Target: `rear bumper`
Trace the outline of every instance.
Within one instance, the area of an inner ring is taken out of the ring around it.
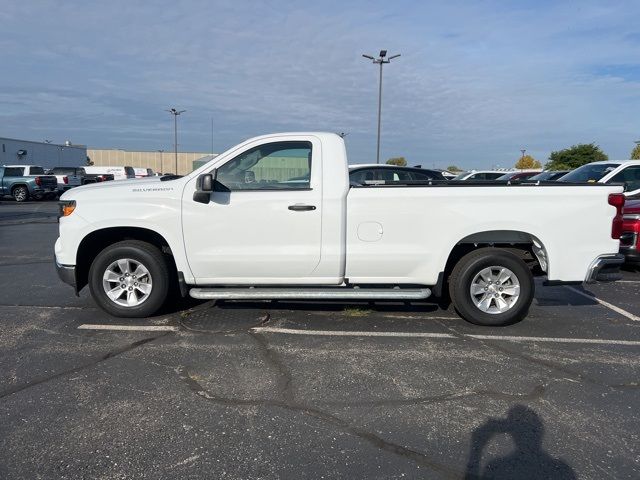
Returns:
[[[619,280],[623,277],[620,271],[620,267],[624,264],[625,258],[623,254],[609,254],[607,255],[602,255],[595,259],[590,266],[585,279],[585,283],[608,282]]]
[[[638,233],[634,231],[624,231],[620,239],[620,253],[624,255],[626,262],[635,263],[640,263],[640,251],[638,247],[639,241],[638,237]]]

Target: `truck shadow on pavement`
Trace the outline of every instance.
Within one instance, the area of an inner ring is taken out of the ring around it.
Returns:
[[[466,469],[465,479],[512,479],[519,478],[542,479],[558,479],[562,480],[575,479],[576,475],[572,468],[563,460],[552,456],[541,447],[544,433],[544,424],[539,415],[529,407],[518,404],[510,408],[506,417],[501,419],[491,418],[474,430],[471,439],[471,449]],[[491,459],[481,469],[483,453],[493,439],[505,435],[511,437],[515,446],[514,450],[508,454]]]

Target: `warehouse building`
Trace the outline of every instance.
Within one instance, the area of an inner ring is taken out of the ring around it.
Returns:
[[[95,166],[126,166],[146,168],[152,168],[154,172],[169,173],[176,173],[176,166],[175,153],[166,151],[130,151],[118,149],[89,149],[87,152],[88,156]],[[198,160],[206,156],[215,157],[215,154],[194,152],[178,152],[178,174],[183,175],[191,172],[194,168],[193,163]]]
[[[87,157],[87,150],[85,145],[74,145],[68,141],[63,144],[56,144],[48,142],[41,142],[13,139],[0,137],[0,165],[36,165],[41,166],[46,169],[61,166],[72,166],[74,167],[86,165]]]

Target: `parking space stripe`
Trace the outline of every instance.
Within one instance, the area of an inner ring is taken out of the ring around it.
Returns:
[[[328,336],[357,336],[380,337],[407,337],[430,338],[456,338],[456,336],[451,334],[443,333],[417,332],[388,332],[366,331],[343,331],[321,330],[307,330],[283,328],[271,327],[255,327],[251,329],[255,332],[266,333],[277,333],[297,335]]]
[[[296,335],[325,336],[346,336],[351,337],[355,336],[368,337],[395,337],[418,338],[453,339],[468,338],[490,340],[538,343],[536,342],[557,343],[596,344],[611,345],[640,346],[640,341],[608,339],[571,338],[539,337],[512,336],[465,334],[456,335],[443,333],[417,332],[387,332],[365,331],[343,331],[321,330],[310,330],[270,327],[255,327],[251,330],[258,333],[270,333]]]
[[[527,342],[570,343],[594,344],[617,345],[640,346],[640,341],[635,341],[611,339],[599,339],[577,338],[535,337],[513,336],[485,335],[480,335],[466,334],[462,336],[476,339],[489,340],[498,340],[518,342]]]
[[[633,321],[640,321],[640,317],[637,316],[623,309],[601,299],[597,297],[588,294],[573,287],[567,285],[567,288],[576,293],[586,298],[593,300],[606,307],[614,311],[619,314],[624,316]]]
[[[83,324],[77,327],[78,329],[87,330],[95,330],[118,331],[178,331],[179,327],[175,326],[159,325],[142,325],[138,326],[132,325],[115,325],[93,324]]]

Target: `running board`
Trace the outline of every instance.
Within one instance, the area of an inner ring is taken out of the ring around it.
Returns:
[[[419,300],[428,298],[432,291],[428,288],[401,289],[397,288],[346,288],[339,287],[325,288],[213,288],[192,288],[189,293],[191,297],[198,299],[233,300],[280,299],[312,299],[316,300],[331,299],[385,300]]]

